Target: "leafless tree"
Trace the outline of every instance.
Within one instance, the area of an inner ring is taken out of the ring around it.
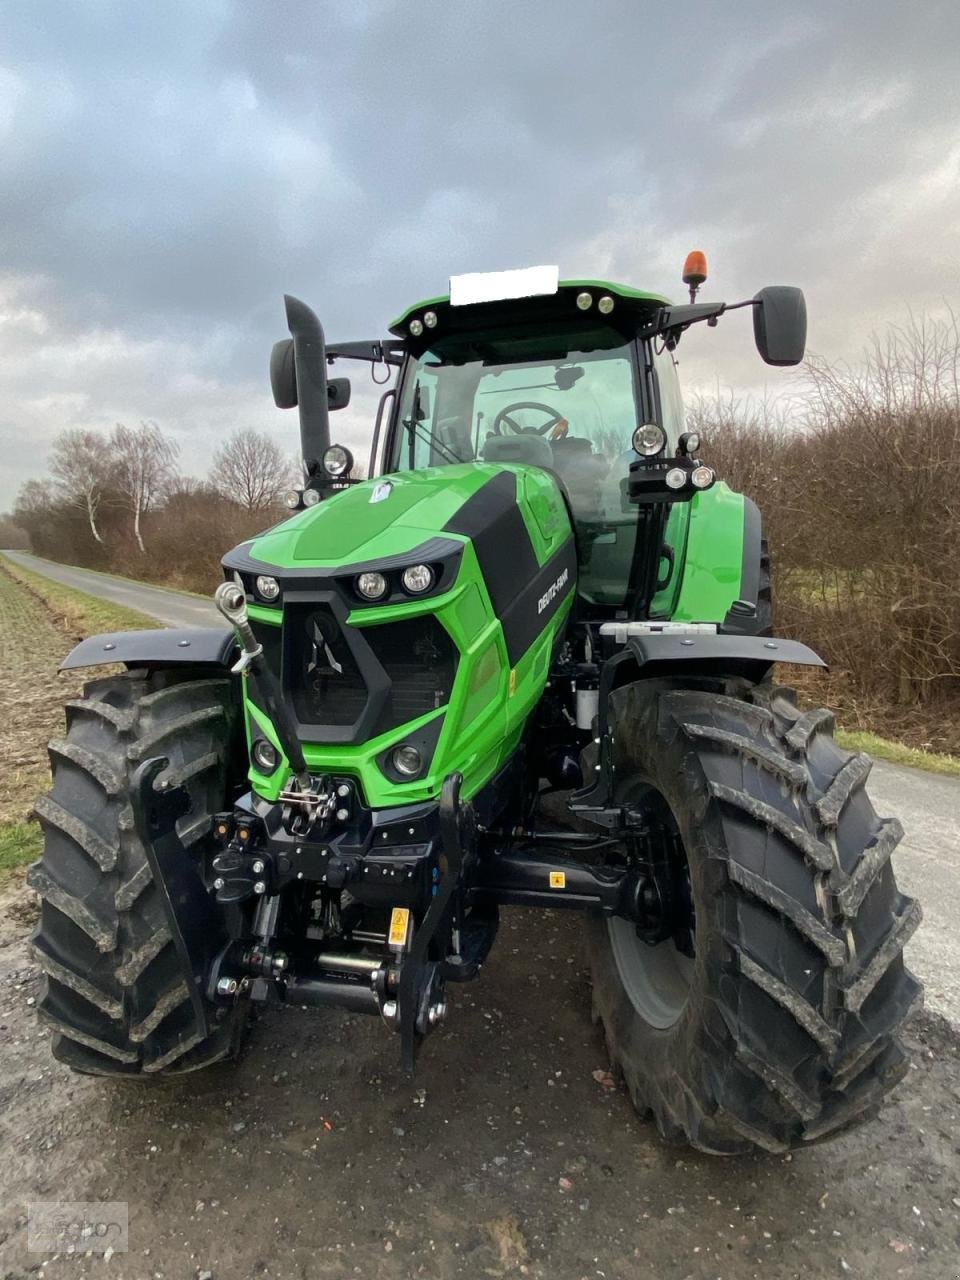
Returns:
[[[142,421],[138,429],[132,429],[118,423],[109,439],[115,471],[114,485],[124,504],[131,513],[134,535],[141,553],[145,551],[141,526],[142,517],[156,502],[165,487],[173,479],[175,463],[180,447],[163,434],[155,423]]]
[[[103,544],[104,540],[98,528],[97,517],[106,491],[112,483],[114,470],[108,440],[94,432],[81,429],[63,430],[55,440],[50,459],[50,470],[55,487],[65,503],[84,510],[92,535],[97,543]]]
[[[277,504],[282,494],[291,484],[290,467],[280,448],[267,434],[250,429],[235,431],[216,451],[210,477],[212,484],[223,494],[250,512],[257,512]]]

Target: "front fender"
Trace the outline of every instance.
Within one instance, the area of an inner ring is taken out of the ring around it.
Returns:
[[[158,628],[152,629],[101,634],[84,639],[66,657],[60,665],[60,671],[113,663],[121,663],[129,667],[162,667],[174,665],[205,665],[229,669],[235,654],[236,640],[233,631],[227,628]]]

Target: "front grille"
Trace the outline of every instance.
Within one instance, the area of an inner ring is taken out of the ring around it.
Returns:
[[[432,616],[355,628],[340,622],[330,603],[288,603],[284,610],[282,652],[272,647],[266,658],[280,677],[305,741],[366,741],[443,707],[449,700],[456,673],[458,650],[444,627]]]
[[[367,703],[368,690],[356,660],[329,606],[297,606],[288,612],[284,623],[294,629],[293,642],[287,649],[292,658],[291,670],[284,672],[284,684],[292,695],[297,718],[301,723],[342,727],[351,725],[359,719]]]
[[[448,633],[434,617],[428,616],[363,629],[363,635],[391,683],[390,695],[377,730],[382,732],[437,709],[448,701],[456,671],[456,650]]]

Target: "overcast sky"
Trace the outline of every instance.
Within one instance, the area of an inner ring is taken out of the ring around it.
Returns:
[[[274,410],[265,373],[270,345],[284,334],[282,292],[294,292],[315,306],[331,339],[375,338],[406,304],[446,289],[449,273],[558,262],[562,275],[607,277],[680,296],[679,270],[688,248],[705,249],[712,273],[702,297],[741,298],[767,283],[800,284],[808,294],[811,351],[855,358],[870,330],[913,309],[935,311],[956,298],[960,252],[960,5],[949,3],[693,3],[655,6],[638,0],[404,0],[195,0],[142,4],[132,0],[0,0],[0,510],[25,478],[42,474],[48,445],[61,428],[154,420],[181,442],[184,469],[203,472],[218,438],[238,425],[269,429],[292,452],[297,415]],[[748,317],[741,313],[685,338],[679,354],[686,386],[776,391],[785,384],[754,355]],[[333,419],[338,434],[356,445],[368,439],[375,396],[364,367],[356,366],[354,407]]]

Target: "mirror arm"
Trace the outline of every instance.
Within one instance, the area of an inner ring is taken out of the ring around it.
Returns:
[[[720,316],[728,311],[760,305],[759,299],[749,299],[736,304],[718,303],[706,303],[686,304],[661,308],[651,324],[638,335],[642,338],[664,336],[675,346],[683,332],[694,323],[706,321],[711,327],[716,324]]]

